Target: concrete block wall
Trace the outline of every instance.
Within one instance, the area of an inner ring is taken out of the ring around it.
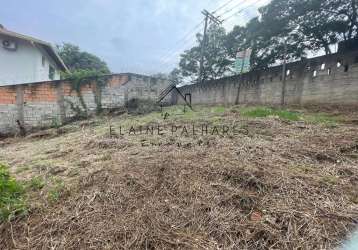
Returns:
[[[41,127],[48,126],[54,123],[59,118],[60,114],[60,110],[57,104],[57,93],[56,84],[52,84],[49,82],[41,84],[35,84],[21,85],[17,86],[17,95],[19,111],[22,115],[20,113],[19,121],[28,127]]]
[[[126,75],[125,75],[121,77],[113,77],[108,81],[108,85],[105,86],[101,91],[102,101],[101,99],[102,107],[105,109],[111,109],[119,107],[124,105],[125,103],[125,93],[127,88],[125,85],[129,80],[130,76]]]
[[[0,86],[0,134],[16,133],[19,129],[18,122],[28,130],[35,128],[44,127],[63,123],[76,115],[76,113],[71,106],[76,106],[83,109],[80,99],[77,93],[73,90],[69,81],[59,81],[42,82],[9,86]],[[96,98],[100,100],[103,109],[109,109],[118,108],[125,105],[126,101],[133,98],[157,100],[159,94],[170,84],[166,79],[157,79],[150,77],[127,73],[104,76],[104,87],[97,83],[97,79],[89,79],[86,83],[81,86],[81,94],[88,112],[93,114],[97,109],[97,103]]]
[[[16,123],[16,119],[17,121],[19,115],[18,113],[16,93],[16,87],[12,86],[8,86],[10,87],[3,87],[1,91],[0,92],[0,101],[1,99],[0,106],[0,134],[5,134],[10,132],[17,126]]]
[[[292,105],[308,105],[312,104],[319,105],[358,105],[358,51],[351,51],[350,53],[342,54],[335,54],[313,58],[287,64],[287,68],[286,87],[284,93],[284,98],[285,104]],[[183,94],[191,94],[192,104],[250,104],[277,105],[281,104],[283,88],[282,75],[282,66],[276,66],[266,70],[254,71],[239,75],[199,84],[190,85],[179,88]],[[173,97],[173,103],[183,104],[184,103],[178,95]]]

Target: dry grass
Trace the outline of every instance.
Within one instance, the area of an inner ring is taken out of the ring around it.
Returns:
[[[358,223],[358,126],[346,123],[333,126],[318,122],[281,120],[276,117],[256,118],[241,117],[240,110],[217,108],[204,109],[196,107],[197,112],[183,115],[171,115],[165,122],[158,113],[137,117],[127,116],[115,118],[109,122],[99,120],[77,123],[65,128],[68,133],[48,138],[13,139],[4,141],[0,149],[0,158],[12,167],[12,172],[19,180],[28,180],[39,175],[47,184],[39,191],[29,192],[30,214],[26,217],[0,225],[0,248],[35,249],[213,249],[331,249],[341,244]],[[109,125],[118,133],[120,125],[157,123],[164,124],[201,124],[203,120],[213,124],[239,124],[241,133],[236,136],[197,136],[181,137],[168,134],[164,136],[108,136]],[[49,194],[55,190],[58,195],[55,200],[49,199]]]

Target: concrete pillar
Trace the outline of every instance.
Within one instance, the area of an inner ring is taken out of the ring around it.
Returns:
[[[19,124],[24,125],[24,90],[22,85],[16,85],[16,96],[17,114],[17,120],[21,123]]]
[[[65,123],[66,117],[65,107],[64,102],[64,98],[63,87],[62,82],[58,82],[57,84],[56,82],[56,88],[57,102],[59,110],[59,114],[60,122],[61,124]]]

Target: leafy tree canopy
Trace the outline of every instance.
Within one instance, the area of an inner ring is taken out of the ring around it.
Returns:
[[[68,43],[63,43],[62,45],[58,45],[59,54],[68,68],[72,71],[84,70],[89,71],[94,71],[98,72],[102,74],[109,74],[110,71],[106,63],[96,56],[87,52],[81,51],[79,47],[75,45]]]
[[[255,69],[266,68],[275,63],[282,61],[286,55],[286,60],[295,60],[306,57],[308,53],[324,50],[326,54],[332,53],[331,46],[338,42],[358,38],[358,0],[272,0],[269,4],[259,9],[259,16],[252,19],[244,26],[236,26],[227,35],[224,29],[213,25],[209,28],[204,59],[204,80],[220,78],[230,73],[232,64],[238,50],[252,48],[251,61],[251,67]],[[182,53],[176,76],[180,75],[179,80],[183,79],[193,81],[199,79],[200,46],[202,42],[202,34],[197,34],[198,45]]]
[[[285,42],[287,45],[287,59],[296,59],[306,56],[307,52],[315,52],[323,49],[328,54],[332,53],[330,46],[340,41],[345,41],[357,37],[358,26],[357,11],[358,4],[356,0],[273,0],[268,4],[260,9],[260,18],[254,18],[246,25],[245,41],[237,39],[238,46],[243,48],[251,47],[254,52],[251,59],[253,67],[258,68],[264,68],[277,61],[283,59]]]
[[[212,25],[208,28],[207,35],[207,40],[205,46],[203,66],[203,80],[210,80],[219,78],[228,73],[232,71],[233,58],[228,47],[227,46],[228,44],[226,40],[226,33],[225,29],[216,25]],[[199,76],[200,67],[201,49],[201,45],[203,41],[203,37],[201,34],[197,34],[198,45],[186,51],[181,55],[181,59],[179,64],[180,72],[181,76],[179,77],[177,69],[174,73],[177,75],[176,79],[185,78],[193,82],[198,80]]]

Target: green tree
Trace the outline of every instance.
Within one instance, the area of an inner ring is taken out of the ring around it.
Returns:
[[[215,79],[224,76],[231,72],[231,66],[238,50],[252,49],[251,60],[251,68],[256,69],[266,68],[273,64],[281,62],[285,58],[291,61],[306,57],[308,53],[324,50],[326,54],[332,54],[331,47],[338,42],[358,38],[358,0],[274,0],[259,9],[259,16],[252,19],[244,26],[235,26],[232,31],[225,35],[225,30],[213,25],[209,29],[208,35],[209,39],[204,56],[204,80]],[[185,79],[194,80],[198,79],[201,47],[197,45],[182,54],[179,66],[181,76]],[[200,33],[197,37],[199,45],[203,41]]]
[[[226,45],[226,33],[224,28],[216,25],[212,25],[208,28],[207,35],[207,39],[205,47],[203,69],[203,80],[211,80],[220,78],[231,72],[232,72],[232,65],[234,60],[230,54],[227,46]],[[189,80],[193,82],[199,79],[200,64],[201,52],[201,44],[203,40],[203,36],[201,34],[197,34],[197,38],[198,44],[189,50],[185,51],[181,56],[181,59],[179,65],[179,69],[181,73],[181,77]]]
[[[168,78],[171,83],[175,85],[181,85],[183,82],[183,77],[181,73],[181,70],[177,68],[174,68],[169,74]]]
[[[326,54],[332,54],[331,45],[343,40],[348,40],[357,37],[358,23],[357,16],[357,0],[273,0],[268,4],[260,9],[260,18],[253,19],[247,26],[247,41],[254,44],[254,51],[252,60],[255,67],[265,67],[283,58],[284,44],[286,40],[287,44],[287,53],[288,59],[297,59],[306,55],[308,51],[315,52],[324,49]]]
[[[102,74],[109,74],[110,71],[106,63],[96,56],[87,52],[81,51],[79,47],[75,45],[68,43],[63,43],[62,45],[58,45],[59,54],[68,68],[72,71],[82,70],[95,71]]]

